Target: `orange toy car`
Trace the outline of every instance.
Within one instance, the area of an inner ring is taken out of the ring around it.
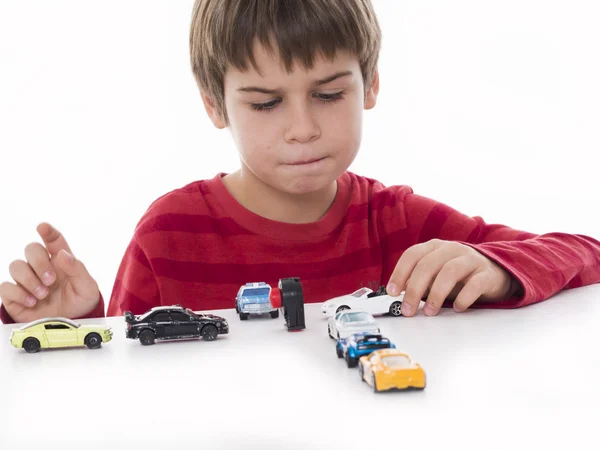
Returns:
[[[359,359],[358,369],[361,379],[371,386],[375,392],[385,391],[393,389],[403,390],[412,388],[417,389],[424,389],[426,385],[426,376],[424,371],[420,365],[412,360],[409,355],[395,348],[377,350]]]

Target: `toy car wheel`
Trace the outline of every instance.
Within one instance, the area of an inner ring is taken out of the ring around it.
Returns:
[[[279,317],[279,310],[277,309],[278,310],[271,311],[270,314],[271,318],[275,319]]]
[[[336,354],[338,358],[343,358],[343,354],[342,350],[339,345],[336,345]]]
[[[345,356],[345,360],[347,364],[347,367],[350,368],[356,367],[357,363],[357,359],[350,356],[348,352],[346,352]]]
[[[358,367],[358,371],[360,378],[362,382],[366,382],[364,378],[364,368],[362,363],[359,363]]]
[[[239,315],[240,320],[247,320],[248,318],[248,313],[244,313],[240,312]]]
[[[139,335],[139,340],[142,345],[151,345],[155,343],[155,334],[152,330],[148,329],[144,329]]]
[[[239,309],[237,302],[236,303],[235,307],[236,313],[240,314],[238,313],[240,312]]]
[[[85,345],[90,349],[95,349],[100,348],[102,343],[102,339],[98,333],[89,333],[86,337],[84,341]]]
[[[39,351],[40,349],[40,343],[38,339],[32,337],[28,337],[23,343],[23,346],[24,350],[28,353],[34,353]]]
[[[216,326],[211,324],[208,324],[203,327],[201,332],[202,336],[203,339],[207,341],[212,341],[216,339],[218,334],[218,331]]]
[[[392,316],[397,317],[402,315],[401,310],[401,302],[397,301],[394,301],[390,306],[389,310],[389,314]]]
[[[332,334],[330,326],[328,324],[328,335],[331,339],[335,339],[334,338]]]
[[[342,311],[350,309],[348,306],[344,305],[341,306],[336,309],[336,314]]]

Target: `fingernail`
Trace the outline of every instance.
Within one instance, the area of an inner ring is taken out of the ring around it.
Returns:
[[[410,304],[403,302],[401,306],[401,308],[402,314],[407,316],[412,315],[413,311],[413,307]]]
[[[432,304],[426,303],[424,307],[424,313],[429,316],[431,315],[435,315],[435,309]]]
[[[48,289],[44,286],[38,286],[34,291],[35,294],[38,299],[43,299],[48,292]]]
[[[36,304],[37,300],[32,296],[28,295],[25,300],[25,305],[29,307],[33,307]]]
[[[386,289],[389,295],[396,296],[398,293],[398,289],[397,285],[393,283],[389,283]]]
[[[43,281],[45,285],[49,286],[50,285],[54,282],[55,278],[54,273],[50,271],[46,271],[42,276],[42,281]]]

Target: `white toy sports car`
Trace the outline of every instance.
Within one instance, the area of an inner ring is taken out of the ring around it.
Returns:
[[[344,310],[329,319],[328,324],[328,334],[331,338],[336,339],[345,338],[359,332],[368,332],[379,333],[380,331],[379,325],[372,315],[367,312],[359,310]]]
[[[364,287],[350,294],[330,299],[324,302],[322,306],[322,314],[326,317],[331,317],[341,311],[349,309],[358,309],[377,315],[389,314],[393,316],[401,316],[401,305],[404,294],[404,291],[398,297],[393,297],[387,294],[386,287],[382,286],[376,291],[372,291],[371,289]]]

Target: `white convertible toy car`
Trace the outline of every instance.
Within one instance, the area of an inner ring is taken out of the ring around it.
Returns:
[[[398,297],[393,297],[388,294],[383,285],[376,291],[372,291],[371,289],[364,287],[350,294],[330,299],[324,302],[322,306],[322,314],[326,317],[331,317],[341,311],[351,309],[358,309],[377,315],[389,314],[393,316],[401,316],[401,305],[404,294],[404,291]]]
[[[338,312],[335,316],[330,318],[328,322],[328,335],[334,339],[346,338],[356,333],[365,332],[380,333],[379,325],[372,315],[367,312],[359,310],[346,310]]]

